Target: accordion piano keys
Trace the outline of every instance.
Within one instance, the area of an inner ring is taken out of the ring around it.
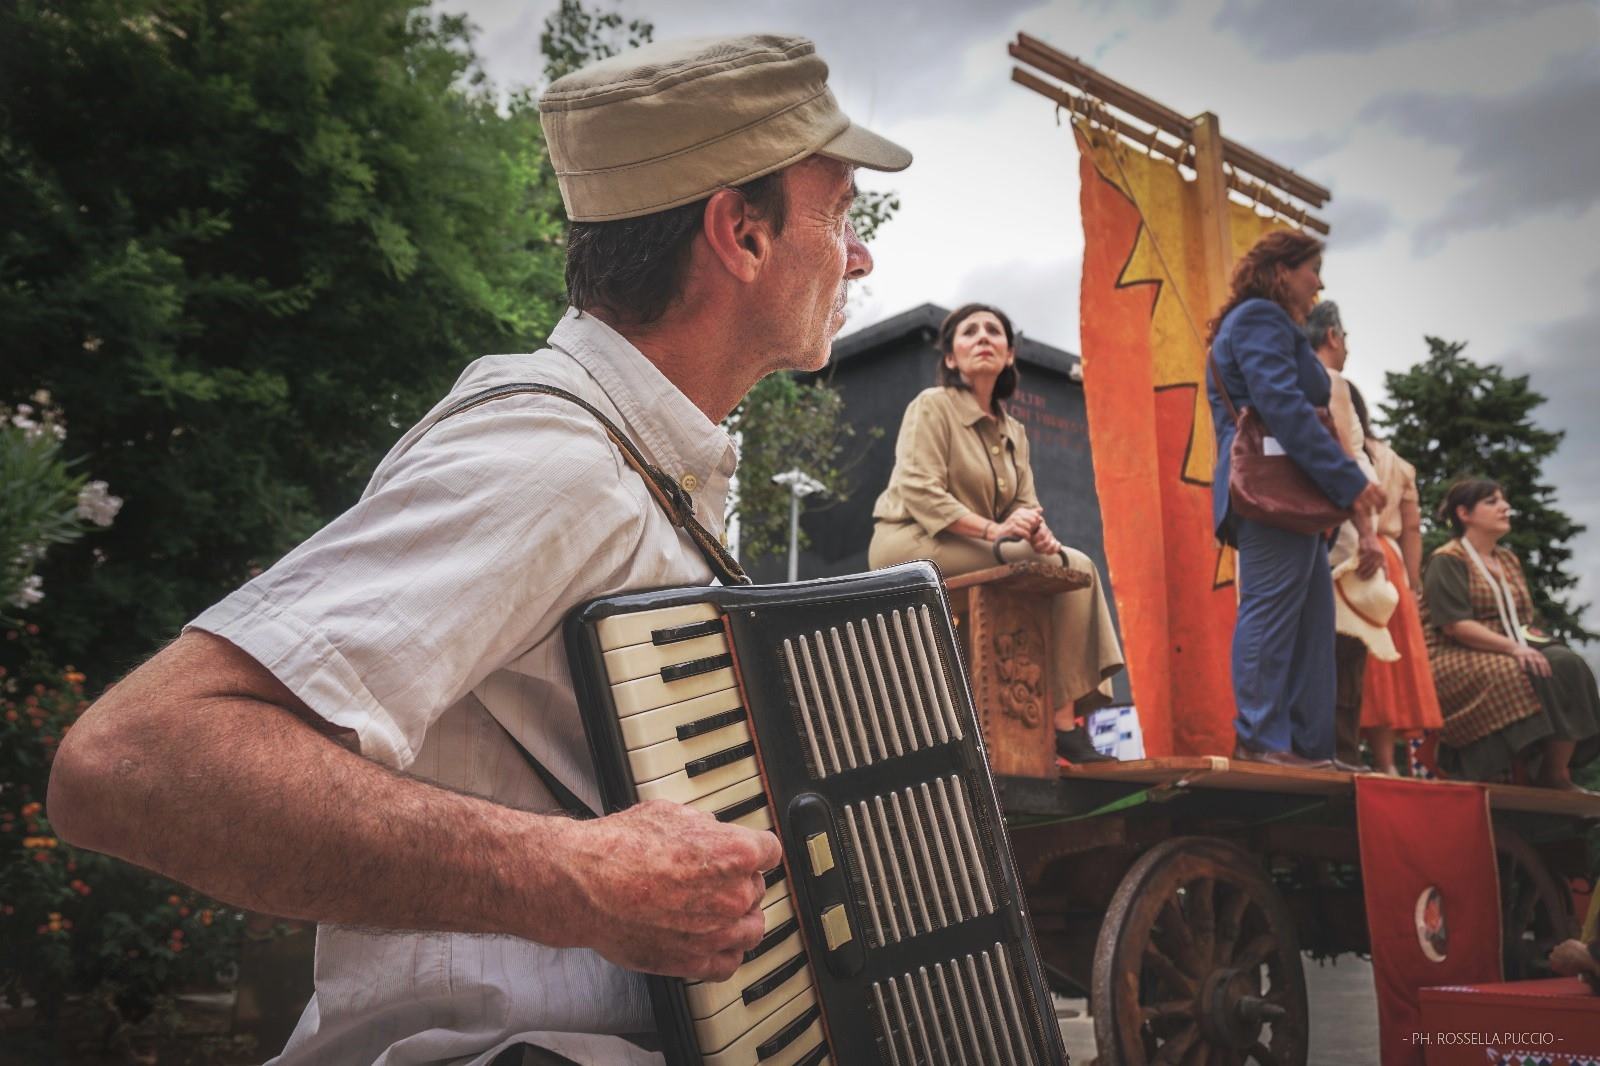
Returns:
[[[826,1059],[814,1057],[824,1045],[820,1014],[814,991],[808,989],[768,1014],[723,1049],[701,1055],[705,1066],[790,1066]]]

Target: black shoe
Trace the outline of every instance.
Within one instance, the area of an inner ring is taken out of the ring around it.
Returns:
[[[1081,726],[1070,730],[1055,730],[1055,745],[1057,754],[1070,763],[1077,765],[1099,762],[1114,762],[1119,761],[1116,757],[1100,753],[1093,746],[1085,730]]]

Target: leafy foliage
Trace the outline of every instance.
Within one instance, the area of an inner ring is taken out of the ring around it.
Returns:
[[[544,58],[543,73],[547,84],[592,62],[613,56],[624,50],[653,41],[654,26],[648,19],[625,20],[615,6],[610,10],[585,8],[579,0],[560,0],[557,10],[546,18],[540,38],[540,51]]]
[[[1577,582],[1567,568],[1573,554],[1568,542],[1585,528],[1554,506],[1554,488],[1542,480],[1542,464],[1556,451],[1564,434],[1539,428],[1531,414],[1546,398],[1530,389],[1527,376],[1508,376],[1496,366],[1481,366],[1461,354],[1466,345],[1429,336],[1430,357],[1406,371],[1385,374],[1390,402],[1380,405],[1393,449],[1416,465],[1425,529],[1425,551],[1430,552],[1451,536],[1450,525],[1435,518],[1436,511],[1449,485],[1461,476],[1484,476],[1501,483],[1516,515],[1506,543],[1521,559],[1540,614],[1555,631],[1572,638],[1592,638],[1581,622],[1587,605],[1574,605],[1566,594]]]
[[[36,609],[58,661],[80,662],[96,677],[111,677],[172,635],[188,619],[346,507],[395,436],[433,404],[472,356],[534,346],[561,312],[562,220],[536,117],[525,97],[503,111],[476,68],[465,21],[427,15],[414,0],[21,0],[0,6],[0,324],[7,338],[0,397],[47,388],[73,416],[67,456],[108,479],[128,501],[118,526],[96,540],[103,566],[83,543],[53,553],[43,576],[53,593]]]
[[[870,242],[877,234],[881,226],[890,221],[901,206],[898,194],[892,191],[875,191],[867,190],[860,193],[851,207],[850,217],[857,233],[863,242]]]
[[[214,982],[217,971],[231,964],[244,916],[108,856],[73,848],[57,839],[42,808],[50,763],[59,742],[88,701],[83,696],[84,675],[70,668],[56,669],[42,656],[37,624],[6,630],[0,649],[0,910],[0,993],[14,1005],[31,996],[46,1023],[54,1019],[69,994],[87,998],[109,1044],[122,1043],[133,1027],[182,988]]]
[[[851,488],[848,475],[852,464],[846,454],[855,431],[843,418],[844,396],[822,379],[808,383],[790,374],[772,374],[762,380],[731,413],[725,426],[741,442],[737,489],[729,508],[739,516],[740,554],[746,558],[787,550],[791,490],[772,481],[774,475],[796,468],[822,483],[828,491],[807,497],[801,504],[807,510],[823,510],[849,499]],[[872,434],[881,435],[882,429],[874,426]]]

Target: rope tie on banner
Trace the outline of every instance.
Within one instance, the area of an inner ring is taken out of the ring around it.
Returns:
[[[1148,158],[1153,158],[1154,151],[1154,147],[1157,142],[1160,131],[1158,127],[1151,125],[1145,147],[1145,153]]]

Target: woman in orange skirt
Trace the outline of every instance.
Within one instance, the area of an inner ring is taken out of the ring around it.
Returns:
[[[1443,721],[1421,623],[1418,596],[1421,585],[1421,540],[1419,499],[1414,468],[1368,430],[1365,444],[1389,503],[1378,517],[1377,528],[1385,552],[1387,577],[1400,593],[1400,600],[1387,626],[1400,658],[1395,662],[1381,662],[1376,656],[1368,657],[1360,719],[1378,771],[1396,777],[1395,748],[1397,736],[1413,736],[1442,728]],[[1368,420],[1364,404],[1356,405],[1364,428]]]

